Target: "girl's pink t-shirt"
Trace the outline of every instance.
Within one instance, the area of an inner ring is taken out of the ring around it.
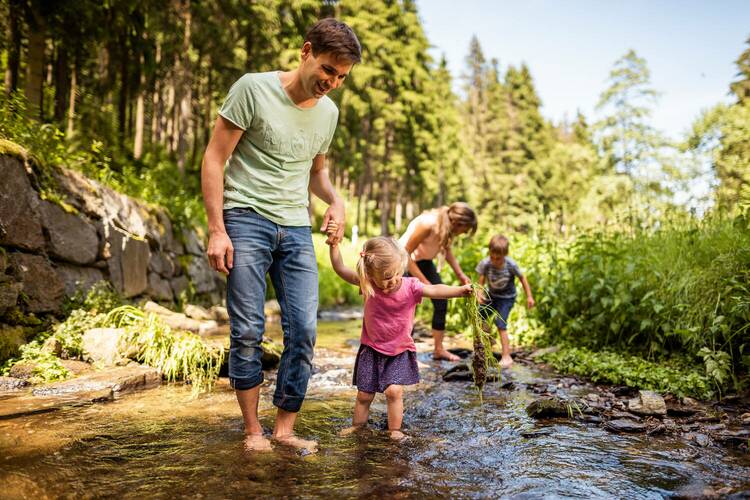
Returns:
[[[374,287],[374,295],[365,301],[361,343],[370,347],[383,354],[390,356],[395,356],[407,350],[416,352],[416,347],[411,335],[416,306],[421,303],[423,292],[423,285],[419,279],[411,277],[403,277],[401,286],[397,291],[387,294]]]

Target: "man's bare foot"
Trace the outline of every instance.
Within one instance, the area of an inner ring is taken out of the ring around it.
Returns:
[[[354,425],[352,426],[344,429],[340,431],[338,435],[342,437],[348,436],[365,428],[365,426],[363,425]]]
[[[511,356],[509,355],[507,356],[503,356],[501,357],[500,366],[502,369],[506,369],[511,367],[512,366],[514,362]]]
[[[310,453],[316,453],[318,450],[318,442],[311,440],[306,440],[298,437],[293,434],[278,436],[273,436],[273,441],[279,444],[295,448],[299,450],[306,450]]]
[[[390,438],[395,441],[403,441],[407,439],[407,437],[404,433],[399,430],[391,430],[390,433]]]
[[[261,434],[246,434],[244,444],[245,451],[250,452],[268,452],[273,450],[272,446],[270,441]]]
[[[432,356],[434,360],[445,360],[453,362],[460,360],[460,357],[446,350],[441,350],[439,351],[434,351]]]

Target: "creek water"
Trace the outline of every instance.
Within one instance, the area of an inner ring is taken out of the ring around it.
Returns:
[[[153,498],[330,497],[456,497],[463,498],[510,497],[591,497],[658,498],[676,496],[699,496],[709,489],[739,492],[750,490],[750,458],[740,452],[718,447],[699,448],[678,438],[612,434],[595,425],[566,419],[535,421],[526,415],[525,406],[537,396],[523,389],[523,382],[551,376],[535,368],[517,364],[503,377],[518,382],[519,389],[501,389],[497,383],[488,384],[482,404],[470,382],[443,383],[440,376],[450,363],[433,363],[424,344],[419,355],[423,382],[405,392],[405,431],[411,438],[402,444],[393,443],[385,434],[385,401],[378,395],[371,410],[371,430],[342,438],[336,434],[349,424],[355,391],[350,385],[359,322],[321,323],[314,372],[296,430],[301,436],[320,440],[320,452],[305,456],[280,447],[272,453],[249,455],[242,450],[243,428],[234,394],[223,379],[210,393],[191,400],[188,387],[177,384],[123,396],[115,401],[0,421],[0,498],[83,498],[100,497]],[[268,372],[260,408],[264,427],[272,428],[274,411],[270,401],[275,375]]]

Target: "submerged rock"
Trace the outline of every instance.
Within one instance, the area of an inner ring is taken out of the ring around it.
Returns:
[[[640,390],[638,396],[628,401],[628,409],[632,412],[641,415],[658,415],[662,416],[667,414],[667,408],[664,399],[658,394],[652,391]]]

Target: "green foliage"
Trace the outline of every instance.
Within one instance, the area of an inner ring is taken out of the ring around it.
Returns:
[[[688,396],[706,399],[713,395],[711,379],[698,368],[685,362],[673,361],[669,362],[663,361],[658,363],[634,356],[608,350],[597,351],[581,347],[562,346],[558,351],[541,356],[542,360],[548,363],[557,370],[568,373],[585,377],[594,381],[671,393],[680,396]]]
[[[186,180],[178,173],[176,164],[163,153],[157,151],[148,153],[141,161],[136,161],[114,149],[108,151],[100,140],[94,139],[87,144],[66,140],[65,134],[52,124],[41,123],[28,117],[26,100],[21,94],[15,93],[10,96],[0,93],[0,140],[11,141],[12,144],[0,143],[5,152],[28,159],[35,169],[42,198],[57,203],[68,211],[75,211],[66,202],[58,187],[54,172],[56,168],[63,167],[79,171],[88,177],[118,191],[151,204],[165,207],[177,225],[193,225],[205,221],[205,214],[199,196],[199,179]]]

